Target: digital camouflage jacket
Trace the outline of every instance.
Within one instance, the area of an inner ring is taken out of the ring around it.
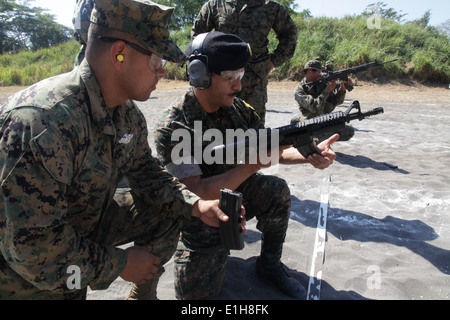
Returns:
[[[88,63],[84,60],[80,66],[69,73],[45,80],[13,96],[0,105],[0,181],[1,185],[0,204],[0,298],[58,298],[58,294],[65,294],[67,290],[68,266],[77,265],[83,274],[81,288],[105,289],[119,276],[126,263],[127,255],[124,250],[96,243],[95,238],[102,216],[112,202],[119,182],[124,179],[136,195],[148,203],[148,207],[155,211],[172,210],[187,218],[191,217],[192,205],[199,199],[164,170],[157,159],[153,158],[148,142],[147,124],[141,111],[130,101],[113,109],[107,109],[98,84]]]
[[[285,7],[274,1],[264,0],[210,0],[204,4],[196,19],[192,28],[191,36],[194,37],[201,33],[208,32],[214,30],[234,34],[238,36],[243,40],[251,45],[252,55],[248,65],[252,70],[262,78],[266,77],[269,72],[269,66],[268,61],[272,61],[276,68],[294,56],[297,40],[297,28]],[[268,37],[272,28],[275,32],[279,42],[277,47],[273,53],[269,53],[268,45],[269,41]]]

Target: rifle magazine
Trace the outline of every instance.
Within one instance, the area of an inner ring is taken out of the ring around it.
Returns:
[[[220,202],[219,208],[230,218],[227,222],[219,221],[219,228],[220,234],[222,241],[223,247],[228,250],[242,250],[244,247],[244,243],[242,235],[241,225],[241,221],[240,217],[241,215],[242,197],[241,193],[232,191],[228,189],[221,189]]]

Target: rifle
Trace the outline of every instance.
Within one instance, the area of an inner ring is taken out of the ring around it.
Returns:
[[[292,145],[297,148],[302,155],[306,158],[310,155],[321,152],[317,147],[314,141],[314,137],[323,134],[328,134],[333,135],[339,129],[344,128],[346,123],[355,120],[362,120],[373,115],[384,113],[384,109],[381,107],[362,112],[358,101],[354,101],[351,106],[348,107],[345,112],[339,111],[327,114],[289,125],[277,128],[276,129],[279,135],[279,146],[288,145]],[[259,141],[258,134],[255,139],[247,137],[244,141],[237,141],[232,144],[216,146],[213,150],[217,152],[220,149],[225,149],[232,148],[237,149],[238,146],[244,144],[247,149],[250,145],[250,139]],[[267,146],[258,145],[259,148],[263,147],[270,148],[272,130],[267,127]],[[358,110],[355,112],[350,112],[354,109]]]
[[[306,83],[306,86],[303,87],[306,93],[311,95],[316,98],[324,91],[326,87],[328,82],[336,80],[344,81],[348,81],[348,74],[354,74],[365,71],[373,67],[377,67],[391,62],[397,61],[399,59],[395,59],[381,63],[376,60],[373,62],[351,68],[343,70],[338,71],[334,71],[330,70],[327,73],[317,80],[310,82]],[[345,87],[349,92],[353,90],[353,86],[346,84]]]
[[[292,145],[297,148],[302,155],[306,158],[310,155],[321,152],[317,147],[313,139],[316,136],[328,133],[331,135],[335,133],[339,129],[344,128],[346,123],[350,123],[350,121],[357,120],[361,121],[366,118],[373,115],[384,113],[384,109],[381,107],[362,112],[360,106],[359,101],[354,101],[344,112],[339,111],[323,115],[290,125],[278,128],[280,140],[280,145]],[[354,108],[358,112],[351,112]]]

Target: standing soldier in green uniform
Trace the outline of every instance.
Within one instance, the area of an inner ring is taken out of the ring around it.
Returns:
[[[195,151],[195,138],[199,133],[198,127],[204,132],[210,129],[219,130],[223,137],[231,130],[257,130],[265,127],[252,107],[237,97],[241,84],[244,68],[250,57],[248,44],[235,35],[218,32],[199,35],[186,50],[191,61],[189,71],[193,87],[164,113],[155,130],[155,141],[158,155],[168,171],[178,178],[192,191],[205,199],[214,199],[219,197],[222,187],[243,193],[246,220],[257,217],[258,222],[257,227],[262,233],[261,254],[257,261],[255,272],[256,276],[273,287],[294,298],[304,298],[307,293],[299,282],[287,275],[281,262],[281,256],[289,219],[291,199],[289,188],[284,180],[274,176],[267,176],[257,173],[262,166],[259,160],[257,163],[234,164],[215,162],[199,159]],[[218,228],[207,227],[195,218],[190,221],[183,221],[182,234],[175,257],[175,281],[176,295],[178,299],[201,299],[214,297],[220,292],[225,281],[227,252],[222,246]],[[337,134],[319,146],[324,153],[304,159],[295,147],[283,146],[280,159],[274,159],[282,163],[304,163],[309,161],[314,167],[322,169],[328,167],[337,156],[329,147],[339,137]],[[178,135],[184,133],[194,145],[185,141],[180,142],[191,148],[178,152],[179,144],[174,134]],[[208,71],[200,75],[191,67],[201,63],[205,64],[203,69]],[[197,88],[197,80],[203,78],[199,83],[203,87],[205,82],[209,82],[206,89]]]
[[[196,19],[192,28],[191,35],[193,39],[199,34],[214,30],[237,35],[251,46],[252,55],[245,69],[245,75],[242,81],[242,90],[239,97],[255,108],[263,123],[265,122],[267,97],[268,74],[273,68],[281,66],[285,62],[293,57],[297,42],[297,27],[285,7],[275,1],[267,0],[208,0],[203,6]],[[274,53],[269,53],[268,46],[269,42],[268,36],[272,28],[275,32],[279,43]]]
[[[339,105],[343,104],[347,90],[345,85],[347,81],[342,81],[338,86],[334,80],[328,83],[326,88],[321,92],[317,92],[318,88],[312,84],[322,76],[322,72],[325,71],[320,61],[316,60],[309,60],[304,67],[304,77],[295,89],[294,95],[299,107],[301,114],[295,116],[291,121],[292,123],[302,121],[330,113]],[[348,141],[354,136],[354,128],[350,125],[346,125],[345,127],[337,131],[340,136],[340,141]],[[317,137],[319,141],[328,138],[325,136]],[[353,85],[352,81],[348,79],[348,84]]]
[[[44,80],[16,94],[0,105],[0,299],[83,299],[89,286],[93,289],[106,289],[119,275],[125,280],[136,283],[133,290],[133,297],[141,298],[139,292],[147,292],[146,298],[156,298],[156,287],[165,263],[173,256],[179,236],[181,220],[196,217],[211,225],[218,226],[218,219],[227,220],[218,207],[218,201],[203,201],[161,168],[158,160],[152,157],[148,141],[147,125],[143,114],[132,100],[145,101],[156,87],[159,78],[164,76],[165,59],[175,62],[183,62],[186,56],[169,37],[167,26],[173,9],[144,0],[123,0],[116,2],[97,0],[91,18],[85,58],[72,72]],[[124,178],[130,188],[117,190],[118,184]],[[134,241],[135,245],[125,250],[116,246]]]

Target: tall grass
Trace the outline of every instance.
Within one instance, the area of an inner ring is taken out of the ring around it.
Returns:
[[[63,73],[67,72],[73,69],[74,62],[80,46],[76,41],[69,41],[53,48],[45,49],[41,49],[34,52],[30,52],[26,51],[13,55],[4,54],[0,56],[0,85],[4,86],[21,85],[30,85],[43,79]]]
[[[387,64],[382,68],[374,68],[357,77],[361,79],[373,80],[380,79],[386,80],[413,79],[425,82],[450,84],[450,40],[449,36],[439,33],[435,27],[429,27],[423,28],[413,23],[400,23],[390,20],[381,19],[381,29],[368,29],[366,17],[358,16],[347,16],[340,19],[323,17],[303,18],[299,15],[293,17],[298,27],[298,42],[294,57],[283,65],[275,69],[271,74],[271,78],[279,80],[288,79],[297,81],[301,79],[303,66],[309,60],[320,57],[325,61],[329,60],[333,62],[335,71],[377,60],[381,62],[397,58],[398,62]],[[0,56],[0,85],[29,85],[47,77],[70,71],[73,67],[74,61],[79,49],[79,44],[74,40],[53,48],[40,50],[35,52],[25,52],[11,56],[6,54]],[[183,51],[190,42],[190,27],[170,33],[172,37]],[[169,63],[166,69],[166,77],[170,79],[186,79],[186,69]],[[269,51],[274,51],[278,42],[276,36],[272,31],[269,37]]]
[[[281,76],[298,80],[300,70],[307,61],[320,56],[325,61],[329,60],[333,62],[335,70],[341,69],[374,61],[376,58],[379,62],[399,58],[398,63],[387,64],[382,68],[376,68],[364,74],[366,78],[373,79],[377,78],[394,79],[413,78],[417,80],[444,83],[450,83],[450,50],[449,37],[438,32],[436,28],[432,27],[423,28],[413,23],[401,24],[391,20],[382,19],[380,29],[368,29],[366,18],[359,16],[348,16],[341,19],[321,17],[304,19],[300,17],[295,17],[299,32],[297,47],[294,57],[282,67]]]

